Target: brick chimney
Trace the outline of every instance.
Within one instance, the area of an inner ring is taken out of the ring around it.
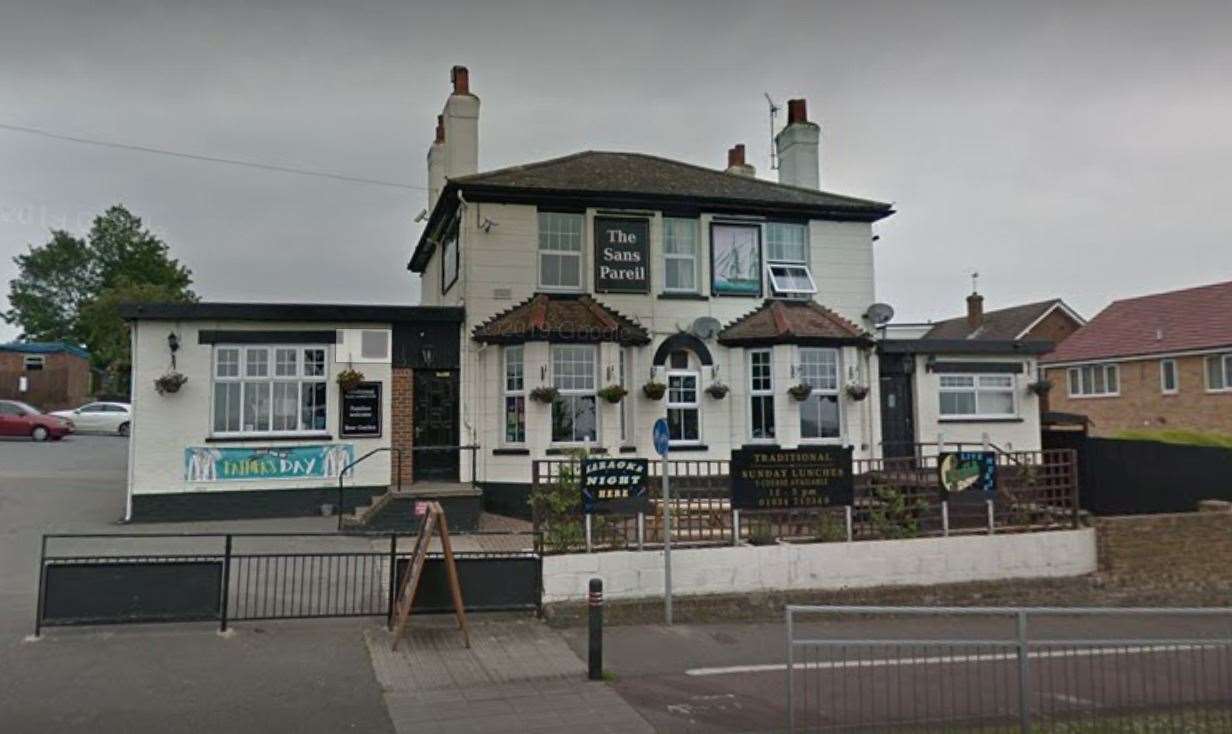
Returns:
[[[463,66],[454,66],[450,73],[452,90],[438,119],[435,139],[428,151],[429,211],[434,207],[441,191],[449,179],[476,173],[478,169],[478,126],[480,99],[469,90],[469,70]]]
[[[973,292],[966,298],[967,308],[967,324],[969,329],[973,331],[981,326],[983,322],[983,297],[977,292]]]
[[[752,178],[756,176],[756,171],[754,167],[746,162],[746,153],[744,144],[737,144],[728,150],[727,155],[727,164],[726,173],[748,177]]]
[[[776,135],[775,140],[779,165],[779,183],[814,189],[819,188],[819,151],[820,127],[808,120],[806,99],[793,99],[788,101],[788,117],[786,127]]]

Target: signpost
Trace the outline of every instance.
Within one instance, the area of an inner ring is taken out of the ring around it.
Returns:
[[[671,541],[670,485],[668,459],[670,437],[666,419],[660,418],[654,423],[652,432],[654,449],[662,458],[662,490],[665,576],[665,616],[666,624],[670,626],[672,622],[672,604],[671,563],[670,559]]]

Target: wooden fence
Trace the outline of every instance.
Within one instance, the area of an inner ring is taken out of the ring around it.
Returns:
[[[730,504],[728,460],[673,460],[669,462],[673,545],[729,545],[737,542],[770,543],[782,540],[803,542],[887,539],[996,532],[1023,532],[1078,527],[1078,484],[1074,451],[998,452],[998,489],[995,499],[987,501],[982,494],[973,493],[942,503],[935,456],[855,460],[855,496],[853,506],[782,510],[733,510]],[[663,539],[661,484],[662,461],[650,461],[652,512],[645,515],[591,515],[589,544],[580,502],[580,461],[571,458],[533,461],[532,502],[535,531],[542,534],[545,553],[582,550],[633,549],[661,546]],[[556,499],[576,496],[576,503],[566,509],[541,499],[554,492]]]

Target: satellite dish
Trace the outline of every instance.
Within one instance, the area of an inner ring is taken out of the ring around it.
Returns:
[[[888,322],[892,319],[895,313],[893,307],[888,304],[882,303],[874,303],[868,309],[865,315],[873,324],[879,326]]]
[[[707,316],[703,316],[694,320],[689,329],[689,333],[700,339],[705,340],[711,339],[717,335],[721,328],[721,324],[717,319]]]

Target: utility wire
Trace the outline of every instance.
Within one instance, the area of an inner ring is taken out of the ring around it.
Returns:
[[[36,128],[0,123],[0,129],[41,136],[52,139],[96,146],[147,153],[190,160],[239,166],[262,170],[329,179],[346,182],[382,186],[402,189],[425,191],[426,187],[418,186],[397,182],[366,178],[328,172],[218,157],[187,153],[165,149],[53,133]]]

